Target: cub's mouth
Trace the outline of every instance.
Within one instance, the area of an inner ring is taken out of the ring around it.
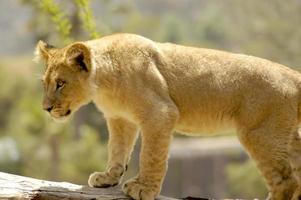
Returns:
[[[66,116],[70,115],[71,114],[71,110],[69,109],[68,109],[65,115]]]
[[[50,113],[52,118],[57,121],[61,121],[66,119],[67,117],[71,115],[72,112],[71,109],[66,110],[68,111],[62,112],[62,110],[52,110],[54,111]]]

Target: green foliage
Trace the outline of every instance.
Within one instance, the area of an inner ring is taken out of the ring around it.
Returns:
[[[94,39],[100,37],[100,33],[96,31],[96,24],[93,17],[92,11],[90,7],[90,0],[75,0],[77,6],[79,10],[79,17],[80,17],[84,28],[89,34],[90,38]]]
[[[77,18],[79,18],[83,29],[87,32],[90,39],[94,39],[100,37],[100,33],[98,32],[90,4],[90,0],[86,0],[64,1],[63,3],[59,3],[54,0],[22,0],[23,4],[31,6],[35,9],[35,15],[31,23],[31,29],[41,29],[43,26],[42,36],[49,35],[44,31],[52,32],[51,36],[53,36],[53,32],[49,26],[48,17],[56,29],[59,38],[65,45],[75,40],[75,38],[78,36],[73,34],[74,30],[78,31],[74,34],[79,34],[80,32],[77,27],[78,27],[78,23]],[[76,10],[69,8],[73,8],[76,7]],[[41,31],[36,32],[42,32]]]
[[[223,16],[224,24],[216,24],[223,29],[224,39],[227,43],[225,47],[237,51],[269,59],[286,65],[296,69],[301,69],[301,58],[298,53],[301,49],[300,42],[301,44],[301,27],[297,25],[301,17],[301,5],[299,1],[295,0],[289,0],[285,3],[280,0],[272,0],[262,1],[258,0],[252,1],[231,0],[227,1],[223,1],[218,11],[219,12],[223,12],[225,16]],[[212,21],[215,23],[216,19]]]
[[[264,182],[255,165],[253,161],[249,160],[244,163],[230,164],[227,168],[227,173],[228,177],[227,178],[229,182],[229,196],[235,197],[243,199],[255,199],[253,198],[264,199],[267,195],[267,190]]]
[[[59,5],[53,0],[42,0],[37,2],[39,2],[39,4],[40,8],[51,16],[51,20],[53,21],[56,26],[57,31],[59,32],[62,37],[64,42],[68,44],[71,40],[70,35],[70,31],[72,26],[70,22],[66,16],[67,14],[63,12]]]
[[[106,152],[106,148],[102,144],[99,135],[95,129],[88,126],[82,126],[82,130],[85,134],[83,136],[80,140],[72,140],[69,134],[69,139],[62,145],[61,152],[61,156],[62,160],[60,177],[73,182],[86,183],[87,178],[90,174],[96,170],[101,171],[105,169],[105,165],[104,158],[106,158],[107,153]]]

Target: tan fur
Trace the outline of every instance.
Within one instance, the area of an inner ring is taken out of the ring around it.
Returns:
[[[162,183],[167,167],[168,151],[174,129],[189,135],[200,135],[207,132],[211,133],[221,128],[228,127],[236,129],[241,142],[257,164],[267,182],[270,192],[269,199],[300,199],[301,191],[301,156],[300,137],[297,131],[301,116],[300,109],[301,78],[300,74],[282,65],[251,56],[229,53],[215,50],[187,47],[165,43],[157,43],[137,35],[129,34],[118,34],[95,40],[73,44],[61,49],[48,49],[40,42],[37,48],[39,53],[46,61],[47,67],[44,78],[45,86],[44,107],[54,106],[50,114],[57,119],[65,118],[67,110],[75,111],[82,105],[92,100],[102,112],[107,120],[110,133],[109,146],[109,159],[106,172],[96,172],[89,177],[89,185],[95,187],[104,187],[118,184],[125,170],[139,130],[142,137],[142,147],[140,155],[140,167],[139,174],[133,179],[126,182],[123,187],[123,191],[135,199],[152,200],[160,193]],[[67,81],[63,88],[56,92],[56,79]],[[77,59],[81,55],[88,71],[80,69]]]

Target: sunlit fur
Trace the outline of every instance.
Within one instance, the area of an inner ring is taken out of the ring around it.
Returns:
[[[135,199],[152,200],[160,193],[162,182],[166,172],[167,166],[168,151],[174,129],[193,136],[214,132],[220,128],[228,127],[236,130],[239,139],[256,163],[266,181],[270,191],[269,198],[275,200],[292,199],[297,200],[301,194],[301,152],[300,137],[297,131],[301,116],[300,105],[301,78],[300,74],[282,65],[251,56],[229,53],[215,50],[187,47],[165,43],[157,43],[140,36],[129,34],[118,34],[99,39],[70,45],[62,49],[47,49],[44,43],[40,42],[37,47],[39,56],[46,60],[47,67],[44,80],[46,97],[55,99],[54,104],[55,108],[51,115],[59,119],[69,108],[74,111],[82,105],[92,100],[103,113],[107,121],[110,134],[108,149],[109,157],[107,168],[105,172],[94,172],[89,179],[89,185],[95,187],[105,187],[118,184],[124,172],[137,137],[137,132],[141,131],[142,143],[139,174],[134,178],[126,182],[123,187],[123,191]],[[89,72],[80,71],[76,65],[70,66],[68,60],[73,59],[77,48],[85,52],[85,58],[89,68]],[[68,81],[59,96],[55,94],[54,90],[56,77]]]

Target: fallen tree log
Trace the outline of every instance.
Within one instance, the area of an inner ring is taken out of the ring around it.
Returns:
[[[69,200],[106,200],[110,199],[119,200],[127,200],[131,199],[131,198],[123,194],[120,187],[105,188],[93,188],[86,186],[78,185],[70,183],[64,182],[55,182],[42,180],[5,173],[0,172],[0,199],[13,200],[56,200],[60,199]],[[157,200],[176,200],[178,199],[161,196]],[[196,198],[188,197],[187,199],[197,199],[201,200],[203,198]]]

